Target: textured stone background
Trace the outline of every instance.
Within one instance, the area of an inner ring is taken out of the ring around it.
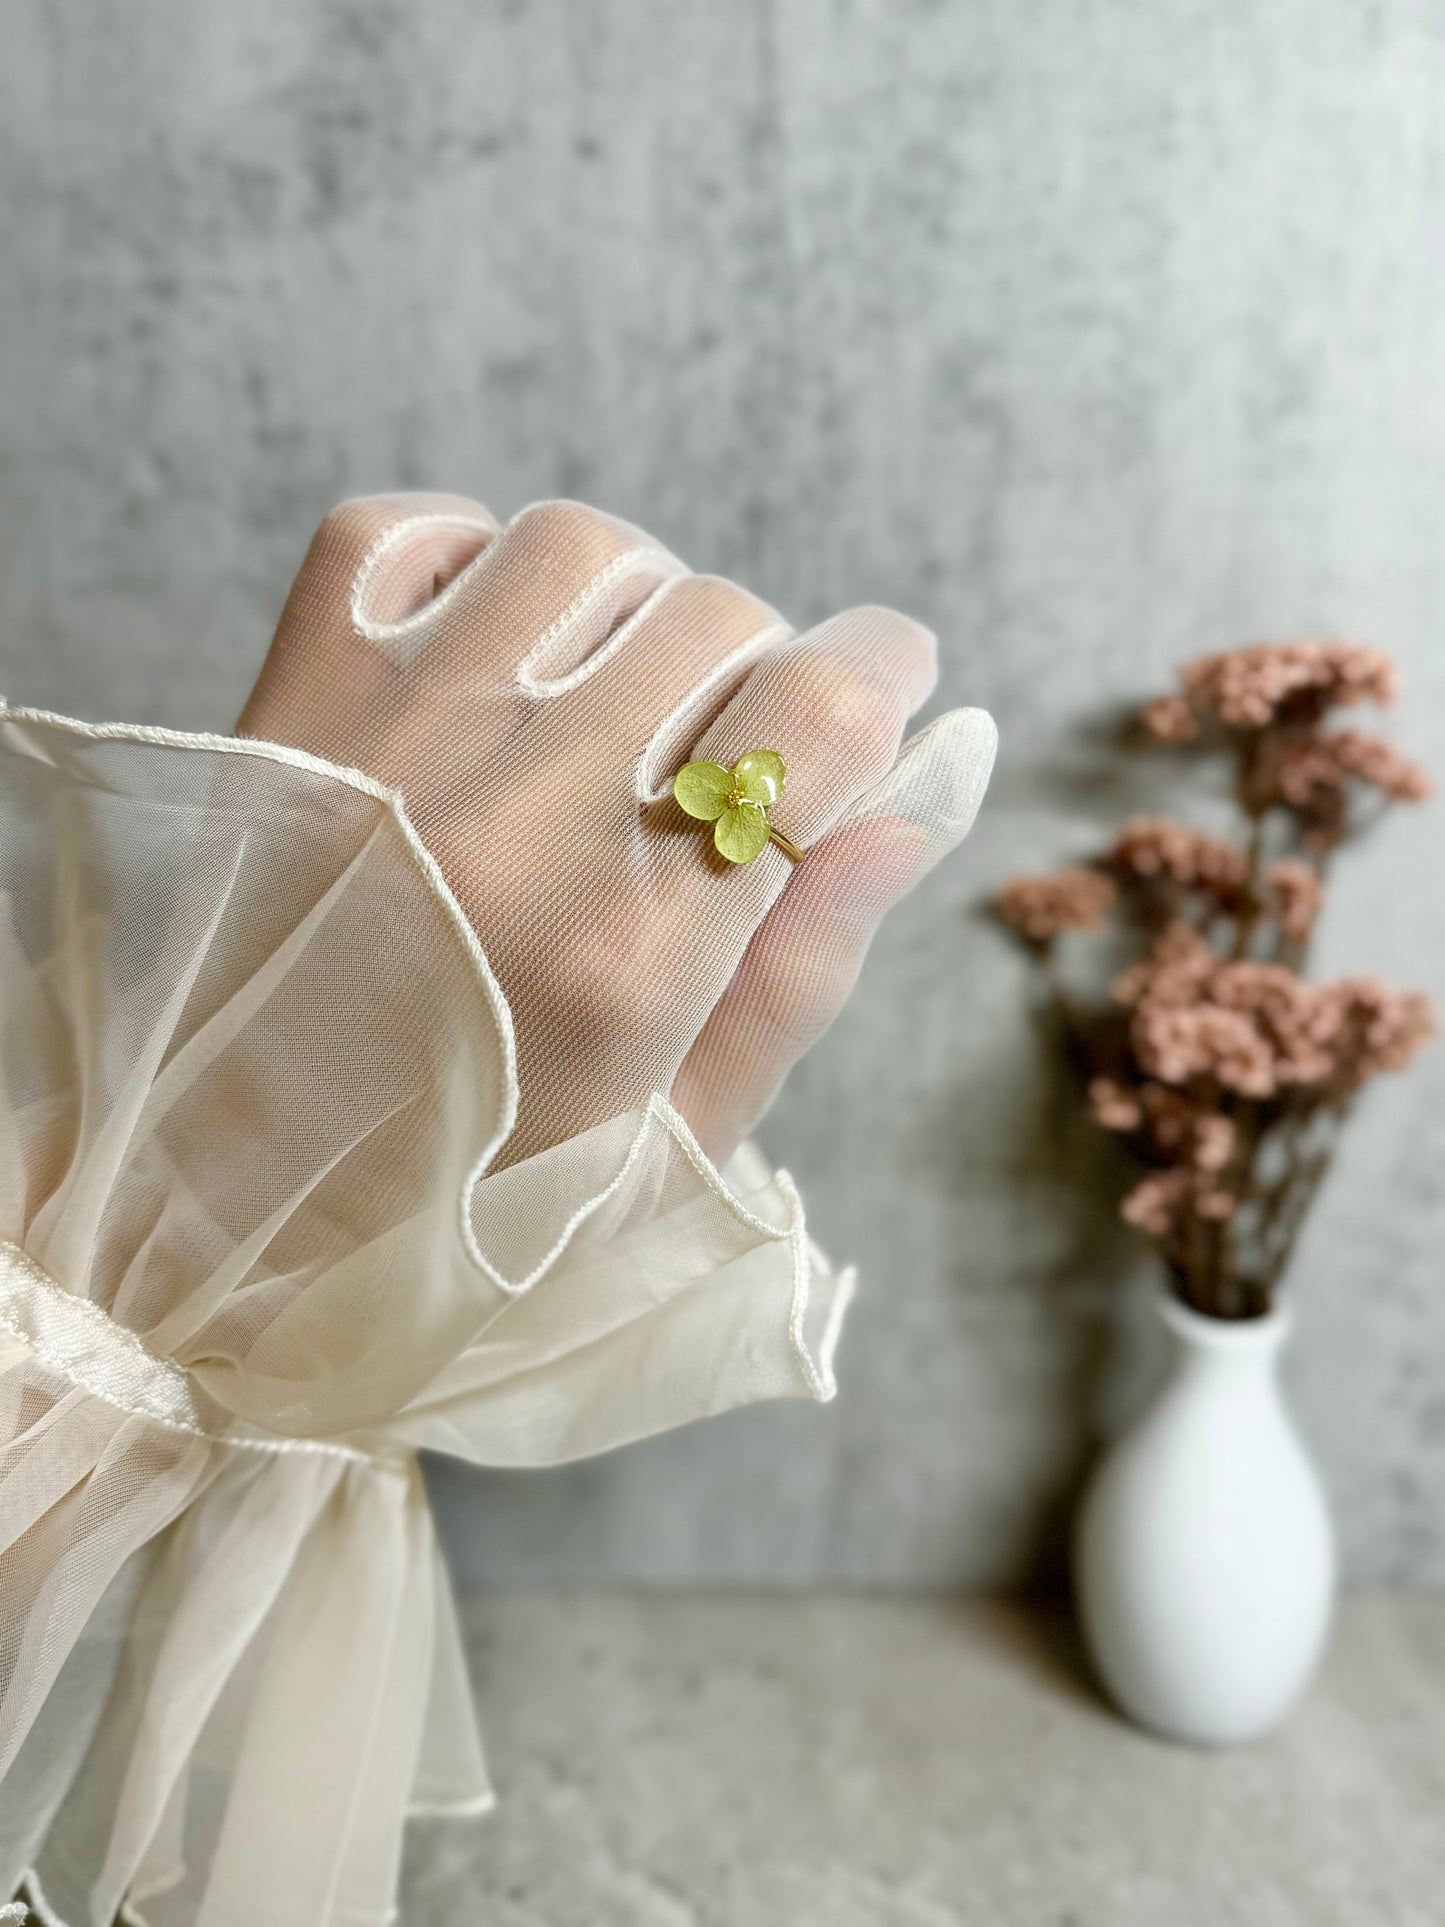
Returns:
[[[438,1481],[460,1570],[489,1585],[551,1580],[993,1582],[1053,1569],[1062,1512],[1095,1427],[1144,1370],[1138,1319],[1117,1317],[1139,1268],[1109,1219],[1110,1170],[1047,1086],[1029,1024],[1025,975],[973,907],[1002,876],[1088,848],[1123,807],[1157,797],[1158,773],[1118,764],[1109,723],[1189,653],[1262,634],[1352,632],[1396,650],[1410,676],[1400,735],[1445,772],[1442,515],[1445,504],[1445,9],[1422,0],[1109,0],[1021,8],[1005,0],[762,0],[680,8],[655,0],[250,0],[243,8],[138,0],[121,9],[13,0],[0,65],[0,684],[11,697],[81,712],[216,728],[234,716],[312,526],[335,498],[390,486],[445,485],[506,511],[544,494],[579,494],[650,525],[697,566],[739,573],[800,620],[861,598],[895,600],[939,627],[947,665],[938,703],[983,702],[999,716],[1005,753],[981,829],[885,933],[851,1012],[790,1088],[766,1135],[804,1181],[819,1234],[867,1277],[833,1409],[758,1411],[561,1474]],[[1445,1050],[1419,1075],[1376,1090],[1299,1259],[1298,1404],[1328,1473],[1354,1575],[1445,1580]],[[1343,877],[1328,927],[1329,961],[1445,986],[1440,809],[1398,819]]]

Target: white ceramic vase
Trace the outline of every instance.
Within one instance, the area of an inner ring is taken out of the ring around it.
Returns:
[[[1277,1380],[1278,1355],[1289,1326],[1285,1310],[1239,1323],[1203,1317],[1162,1292],[1157,1307],[1174,1345],[1171,1367],[1155,1402],[1108,1450],[1088,1485],[1078,1519],[1074,1553],[1075,1587],[1087,1642],[1100,1675],[1117,1703],[1134,1721],[1175,1739],[1214,1746],[1241,1743],[1263,1734],[1279,1721],[1304,1687],[1323,1648],[1336,1580],[1333,1535],[1321,1485],[1285,1407]]]

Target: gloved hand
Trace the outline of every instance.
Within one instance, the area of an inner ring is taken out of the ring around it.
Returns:
[[[379,497],[342,504],[321,526],[289,597],[265,666],[240,720],[240,732],[304,748],[394,787],[480,938],[513,1011],[521,1098],[516,1127],[499,1161],[513,1162],[643,1103],[654,1090],[669,1094],[711,1156],[724,1159],[767,1107],[785,1074],[842,1007],[879,919],[969,829],[988,778],[996,732],[983,711],[953,711],[899,748],[906,721],[935,683],[935,641],[919,624],[882,608],[853,609],[800,636],[750,593],[721,578],[694,575],[649,536],[611,517],[568,501],[529,507],[503,530],[484,507],[461,497]],[[797,867],[771,843],[747,866],[729,865],[672,798],[673,775],[689,759],[731,763],[754,747],[781,752],[788,778],[770,819],[808,853]]]

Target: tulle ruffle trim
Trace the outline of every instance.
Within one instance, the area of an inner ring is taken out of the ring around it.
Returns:
[[[810,1246],[796,1189],[746,1150],[719,1172],[664,1097],[501,1172],[489,1168],[517,1110],[511,1017],[484,955],[395,796],[357,774],[273,745],[79,723],[0,710],[0,1894],[28,1890],[37,1914],[64,1927],[220,1927],[244,1916],[277,1927],[377,1927],[391,1917],[404,1819],[417,1812],[476,1815],[492,1804],[448,1585],[414,1461],[421,1446],[492,1465],[537,1465],[582,1456],[759,1398],[832,1396],[834,1351],[852,1283]]]

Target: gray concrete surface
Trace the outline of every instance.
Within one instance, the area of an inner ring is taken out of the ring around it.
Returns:
[[[1125,1727],[1093,1694],[1060,1612],[991,1602],[662,1597],[629,1600],[581,1595],[569,1601],[520,1597],[472,1602],[467,1630],[501,1805],[484,1823],[419,1832],[412,1843],[401,1916],[415,1927],[863,1927],[1405,1927],[1437,1927],[1445,1862],[1445,1600],[1363,1594],[1346,1605],[1322,1674],[1282,1731],[1254,1749],[1220,1754],[1177,1749]]]
[[[992,706],[1005,741],[995,792],[973,843],[889,928],[848,1017],[784,1097],[767,1137],[803,1181],[821,1238],[862,1262],[865,1282],[833,1411],[757,1413],[563,1475],[441,1484],[453,1553],[466,1580],[996,1583],[1056,1567],[1060,1519],[1095,1427],[1139,1368],[1112,1331],[1132,1249],[1111,1226],[1112,1172],[1060,1107],[1040,1067],[1021,969],[972,908],[1005,875],[1087,849],[1125,807],[1159,799],[1158,773],[1121,769],[1108,724],[1190,653],[1262,634],[1352,632],[1396,650],[1410,678],[1400,736],[1445,772],[1442,534],[1445,469],[1445,14],[1437,0],[1119,0],[1030,8],[995,0],[763,0],[681,8],[655,0],[250,0],[243,8],[138,0],[122,9],[13,0],[0,73],[0,685],[10,696],[92,714],[224,727],[236,711],[313,524],[343,494],[427,483],[476,492],[504,513],[542,494],[578,493],[653,526],[697,566],[738,572],[802,622],[865,597],[902,603],[939,627],[946,666],[938,701]],[[1445,1580],[1445,1055],[1373,1097],[1299,1259],[1298,1400],[1334,1493],[1351,1574]],[[1399,821],[1346,870],[1328,928],[1329,961],[1445,987],[1439,809]]]

